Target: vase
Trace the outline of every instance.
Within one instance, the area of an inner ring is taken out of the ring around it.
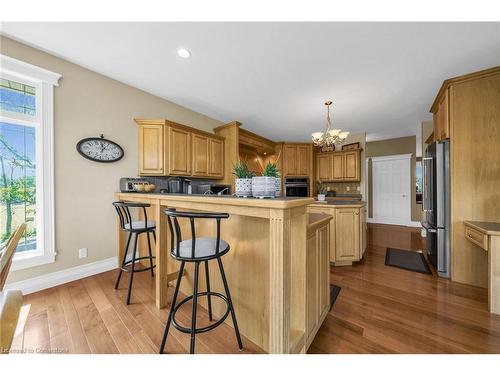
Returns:
[[[318,201],[325,201],[326,197],[326,194],[318,194],[317,197]]]
[[[235,195],[239,197],[251,197],[252,195],[252,178],[236,178],[235,181]]]
[[[280,197],[281,195],[281,178],[279,177],[275,177],[275,197]]]
[[[276,177],[259,176],[252,178],[252,193],[253,197],[262,198],[274,198],[276,191]]]

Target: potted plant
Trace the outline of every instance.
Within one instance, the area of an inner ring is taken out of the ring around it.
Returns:
[[[255,173],[249,170],[248,165],[246,161],[240,161],[233,165],[233,173],[236,177],[235,182],[235,192],[236,196],[241,197],[248,197],[252,195],[252,179],[255,175]]]
[[[263,169],[262,176],[252,177],[252,193],[254,197],[263,198],[274,198],[280,185],[279,173],[278,168],[276,162],[268,162]]]
[[[326,197],[327,188],[326,184],[323,183],[319,181],[318,180],[317,185],[318,194],[317,197],[318,201],[325,201]]]

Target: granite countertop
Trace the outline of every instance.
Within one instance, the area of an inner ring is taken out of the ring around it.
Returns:
[[[365,201],[355,200],[333,200],[329,199],[331,200],[323,201],[324,203],[321,202],[316,200],[309,205],[320,206],[350,206],[361,207],[367,204],[366,203]]]

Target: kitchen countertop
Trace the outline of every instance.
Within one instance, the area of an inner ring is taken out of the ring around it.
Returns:
[[[332,200],[328,200],[323,203],[320,202],[316,200],[310,204],[310,206],[321,207],[334,207],[338,206],[347,207],[362,207],[366,205],[365,201],[354,200],[350,201],[346,200],[338,200],[340,201]]]
[[[251,207],[272,208],[276,208],[283,209],[304,206],[314,202],[314,198],[284,197],[260,199],[251,197],[247,198],[243,198],[230,195],[220,195],[190,194],[160,193],[118,192],[114,195],[119,199],[127,200],[127,198],[137,200],[138,198],[145,199],[171,201],[200,202],[217,202],[217,204]]]

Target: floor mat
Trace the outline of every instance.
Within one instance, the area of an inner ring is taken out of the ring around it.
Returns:
[[[334,285],[330,285],[330,310],[331,310],[336,301],[337,298],[341,290],[341,287]]]
[[[432,274],[422,252],[418,251],[413,251],[390,248],[387,248],[385,260],[385,265],[399,268],[411,271],[427,274]]]

